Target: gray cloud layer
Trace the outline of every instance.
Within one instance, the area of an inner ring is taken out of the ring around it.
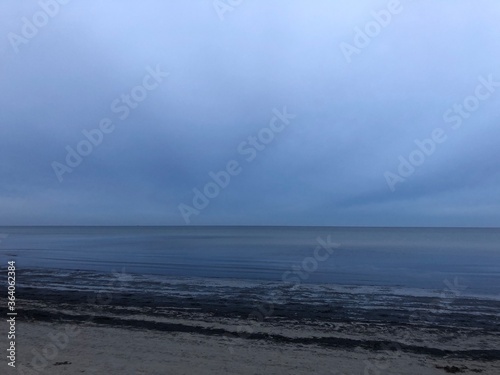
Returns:
[[[348,63],[341,49],[341,42],[355,46],[355,27],[362,29],[373,19],[372,12],[387,8],[388,1],[266,0],[244,1],[220,19],[211,0],[181,1],[73,1],[61,6],[33,38],[13,49],[11,32],[22,36],[23,16],[30,20],[41,9],[38,2],[8,0],[1,4],[0,19],[0,177],[0,225],[98,224],[185,224],[178,207],[181,203],[192,206],[193,188],[202,189],[211,179],[207,173],[224,169],[229,160],[237,160],[243,170],[190,222],[198,224],[489,226],[500,226],[498,153],[500,86],[455,129],[442,119],[446,111],[476,92],[480,76],[500,82],[500,53],[498,48],[500,9],[498,1],[401,1],[401,11]],[[65,164],[66,146],[76,147],[84,138],[82,131],[98,128],[102,118],[112,118],[115,129],[60,182],[51,165],[55,161]],[[400,155],[407,159],[416,146],[414,141],[429,138],[435,128],[442,128],[448,138],[391,192],[383,173],[397,173]],[[297,116],[250,163],[237,151],[239,144],[269,125],[274,109],[284,109]],[[112,102],[142,83],[149,67],[159,66],[170,75],[121,121],[111,108]]]

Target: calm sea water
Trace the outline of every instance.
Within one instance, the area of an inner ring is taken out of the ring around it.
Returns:
[[[2,227],[0,231],[0,258],[2,269],[8,260],[16,260],[18,269],[75,270],[106,272],[125,272],[130,274],[159,275],[166,277],[195,277],[239,280],[282,281],[290,283],[401,287],[432,290],[436,291],[457,288],[464,294],[500,297],[500,229],[412,228],[349,228],[307,227]],[[318,249],[318,239],[338,243],[338,248]]]

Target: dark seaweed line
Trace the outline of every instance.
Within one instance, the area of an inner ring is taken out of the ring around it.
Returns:
[[[391,351],[395,352],[399,350],[408,353],[427,355],[434,357],[489,361],[495,361],[500,360],[500,350],[477,350],[455,351],[421,346],[402,344],[394,341],[380,340],[357,340],[345,338],[331,337],[294,338],[275,334],[256,333],[241,335],[235,332],[218,328],[211,328],[173,323],[158,322],[115,318],[103,316],[90,317],[86,315],[74,315],[36,310],[24,310],[25,314],[37,321],[54,322],[59,321],[63,323],[72,322],[82,323],[90,321],[95,324],[121,328],[144,329],[165,332],[192,333],[210,336],[220,336],[232,338],[240,338],[250,340],[264,340],[282,344],[317,345],[330,348],[345,349],[360,348],[373,351]]]
[[[245,319],[255,310],[255,301],[246,299],[238,295],[231,299],[223,299],[213,296],[201,297],[160,296],[153,293],[143,293],[115,292],[104,295],[109,301],[101,308],[122,307],[137,307],[153,309],[148,313],[155,314],[154,309],[167,307],[172,308],[178,307],[199,309],[199,311],[219,317],[229,317]],[[267,311],[272,307],[272,318],[284,318],[296,320],[309,319],[339,323],[354,321],[361,323],[378,323],[389,324],[393,327],[414,327],[410,322],[412,315],[411,311],[392,306],[390,310],[377,308],[365,311],[358,308],[349,309],[344,306],[334,305],[311,306],[305,302],[301,303],[288,303],[284,305],[272,305],[263,302],[261,306]],[[42,291],[32,288],[18,288],[18,303],[23,305],[31,302],[38,301],[44,304],[55,304],[60,307],[62,303],[66,305],[80,306],[91,300],[95,300],[96,296],[89,292],[73,292],[49,290]],[[463,327],[483,329],[489,333],[500,331],[497,319],[474,318],[472,321],[468,315],[452,313],[438,314],[430,313],[431,323],[424,321],[417,322],[422,328],[435,328],[436,324],[449,329],[457,330]]]

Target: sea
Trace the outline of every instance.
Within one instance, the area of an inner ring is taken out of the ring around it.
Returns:
[[[348,349],[360,348],[378,351],[393,347],[412,353],[436,357],[492,361],[500,361],[500,229],[456,228],[267,227],[184,227],[0,227],[0,270],[5,274],[8,263],[14,261],[16,269],[16,305],[21,321],[71,321],[126,328],[154,330],[160,332],[201,334],[228,338],[228,350],[235,349],[234,343],[246,340],[265,340],[281,345],[315,345]],[[7,296],[7,282],[0,284],[0,300]],[[5,313],[7,304],[2,302],[0,312]],[[241,330],[251,332],[242,338]],[[239,343],[238,349],[243,350],[245,343]]]
[[[434,294],[450,297],[471,296],[500,300],[500,229],[490,228],[395,228],[373,227],[262,227],[254,226],[112,227],[62,227],[0,227],[0,266],[5,269],[8,261],[15,260],[17,269],[26,274],[30,272],[61,273],[71,271],[89,272],[126,277],[146,276],[160,280],[204,280],[233,282],[244,281],[281,283],[295,289],[316,285],[328,285],[362,287],[388,287],[395,293]]]

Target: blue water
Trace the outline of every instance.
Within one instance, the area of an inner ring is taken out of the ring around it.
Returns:
[[[350,228],[308,227],[0,227],[0,260],[2,267],[10,260],[16,260],[18,269],[85,270],[104,272],[125,272],[133,274],[269,281],[279,281],[291,283],[385,286],[455,291],[453,285],[463,294],[500,296],[500,229],[448,228]],[[319,245],[318,238],[337,243],[339,247],[314,252]]]

